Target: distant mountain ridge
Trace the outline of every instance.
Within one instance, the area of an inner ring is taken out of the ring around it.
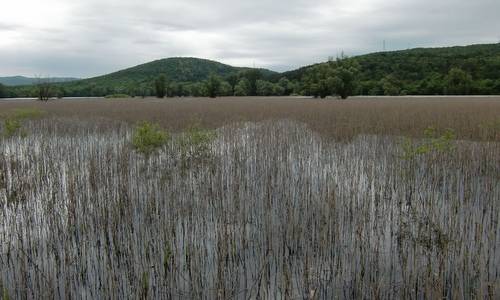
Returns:
[[[2,84],[6,86],[16,86],[31,85],[35,84],[41,80],[44,81],[50,80],[51,82],[56,83],[67,82],[79,80],[79,78],[65,77],[60,77],[40,78],[36,78],[21,76],[8,76],[6,77],[0,77],[0,84]]]

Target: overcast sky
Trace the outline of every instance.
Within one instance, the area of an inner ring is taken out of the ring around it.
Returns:
[[[237,66],[257,66],[282,71],[325,60],[330,56],[336,56],[343,50],[348,56],[383,50],[384,39],[388,50],[435,46],[461,45],[500,42],[500,0],[273,0],[236,1],[232,0],[18,0],[2,0],[0,11],[0,76],[14,75],[63,76],[89,77],[103,74],[157,59],[175,56],[191,56],[211,59]]]

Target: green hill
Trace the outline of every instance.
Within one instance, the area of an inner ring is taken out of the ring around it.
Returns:
[[[98,96],[115,93],[136,94],[146,89],[150,91],[146,93],[151,94],[152,82],[161,74],[166,75],[167,81],[171,83],[181,83],[186,84],[200,82],[207,79],[212,73],[223,78],[246,71],[251,70],[251,68],[246,68],[236,67],[205,59],[176,57],[157,60],[143,64],[106,75],[82,80],[61,85],[67,95],[80,96],[84,96],[93,95]],[[264,76],[268,77],[276,73],[269,70],[263,69],[258,69]]]
[[[470,76],[469,94],[500,94],[500,44],[485,44],[478,45],[437,48],[420,48],[398,51],[373,53],[349,58],[359,63],[359,72],[358,79],[360,83],[358,94],[369,95],[400,94],[425,95],[443,94],[447,92],[447,78],[451,69],[460,69]],[[313,72],[314,67],[320,66],[329,63],[321,63],[281,74],[291,80],[303,81],[307,72]]]
[[[204,80],[211,74],[215,74],[223,77],[251,68],[242,68],[236,67],[205,59],[176,57],[157,60],[113,73],[106,75],[89,79],[83,80],[83,82],[102,82],[102,81],[119,83],[123,80],[133,80],[139,82],[149,81],[154,80],[160,74],[165,74],[170,81],[179,82],[196,82]],[[269,74],[275,73],[271,71],[262,69],[260,70]]]

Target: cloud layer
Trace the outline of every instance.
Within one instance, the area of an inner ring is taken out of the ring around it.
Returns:
[[[3,4],[0,25],[0,75],[78,76],[87,77],[108,73],[116,70],[156,59],[174,56],[193,56],[211,59],[238,66],[257,66],[281,71],[324,60],[341,52],[353,55],[382,50],[384,39],[388,50],[434,46],[461,45],[477,43],[495,43],[500,41],[500,19],[496,14],[500,9],[500,1],[494,0],[408,0],[404,1],[388,0],[274,0],[233,1],[227,0],[152,0],[148,1],[128,0],[43,0],[15,0]]]

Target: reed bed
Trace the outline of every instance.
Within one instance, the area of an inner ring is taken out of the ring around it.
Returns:
[[[325,299],[348,298],[381,299],[500,298],[500,146],[496,141],[475,142],[457,139],[449,152],[432,151],[409,158],[404,156],[401,137],[389,135],[359,135],[347,141],[336,141],[321,135],[304,123],[286,120],[235,123],[218,128],[215,137],[201,155],[186,155],[186,148],[179,141],[184,133],[178,133],[156,154],[146,157],[135,152],[130,145],[133,130],[128,123],[52,118],[29,121],[25,124],[26,136],[5,138],[0,144],[0,291],[14,299],[48,298],[239,299]]]
[[[469,97],[353,97],[344,101],[333,99],[316,99],[300,97],[226,97],[214,99],[200,98],[169,98],[165,99],[149,98],[143,99],[137,98],[113,100],[113,99],[56,100],[45,103],[38,101],[0,101],[0,116],[16,109],[37,108],[47,112],[47,117],[70,117],[86,120],[94,118],[126,122],[130,124],[145,120],[153,121],[174,132],[182,131],[194,121],[199,122],[205,127],[214,129],[237,122],[256,122],[281,119],[287,119],[307,124],[310,128],[326,137],[338,140],[350,140],[361,134],[370,134],[421,137],[427,127],[432,126],[442,131],[452,127],[459,139],[500,142],[500,97]]]

